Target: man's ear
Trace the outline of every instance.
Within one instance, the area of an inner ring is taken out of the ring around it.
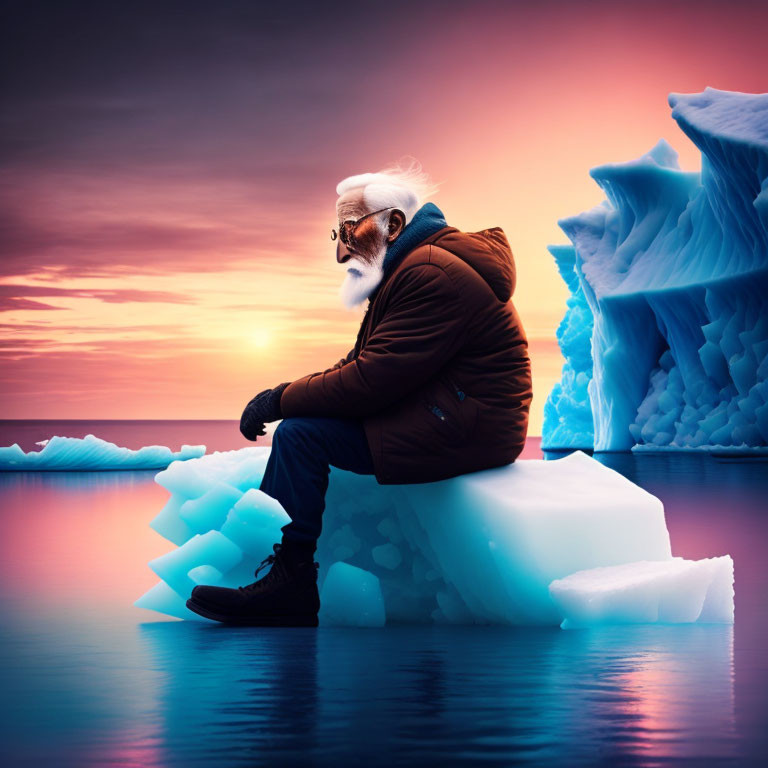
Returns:
[[[391,243],[397,238],[405,226],[405,217],[402,211],[396,209],[391,212],[388,225],[387,242]]]

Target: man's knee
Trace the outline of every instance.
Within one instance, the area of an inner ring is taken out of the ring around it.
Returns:
[[[277,426],[273,435],[273,444],[283,441],[288,443],[306,439],[307,435],[312,433],[314,429],[310,419],[303,417],[289,417],[282,420]]]

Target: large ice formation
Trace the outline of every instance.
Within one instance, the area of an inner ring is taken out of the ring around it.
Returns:
[[[331,468],[318,553],[322,624],[379,626],[387,622],[427,622],[558,625],[564,617],[548,592],[550,583],[577,571],[644,560],[671,561],[671,549],[661,501],[616,472],[580,451],[554,461],[527,460],[434,483],[381,486],[373,477]],[[251,447],[174,463],[155,477],[172,495],[150,525],[179,547],[149,563],[161,580],[135,603],[139,606],[186,619],[201,619],[184,605],[196,583],[235,587],[251,582],[256,565],[271,552],[289,518],[278,502],[259,489],[270,448]]]
[[[561,626],[567,628],[608,623],[734,623],[733,560],[727,556],[696,561],[675,558],[665,561],[645,561],[580,571],[550,583],[550,592],[565,618]]]
[[[201,457],[205,452],[206,446],[183,445],[179,452],[172,452],[168,447],[157,445],[145,446],[137,450],[122,447],[89,434],[82,438],[55,436],[39,443],[44,445],[40,451],[24,452],[18,444],[0,448],[0,470],[72,470],[76,471],[91,470],[123,470],[156,469],[167,467],[171,462]]]
[[[598,166],[589,171],[608,199],[592,209],[558,222],[573,244],[549,248],[572,295],[557,334],[566,361],[561,379],[546,401],[542,448],[592,447],[596,450],[675,449],[764,450],[768,445],[768,95],[722,91],[707,87],[702,94],[669,94],[673,119],[702,152],[702,173],[681,171],[675,150],[663,139],[637,160]]]

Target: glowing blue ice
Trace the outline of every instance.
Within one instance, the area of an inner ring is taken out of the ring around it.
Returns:
[[[41,441],[36,444],[44,444],[42,450],[24,452],[18,444],[0,448],[0,470],[124,470],[157,469],[168,466],[171,462],[201,457],[205,452],[206,446],[182,445],[180,452],[173,452],[167,447],[158,445],[146,446],[136,450],[118,446],[88,433],[84,438],[55,436],[46,441]]]
[[[567,628],[604,624],[645,623],[734,623],[733,560],[728,556],[693,561],[677,557],[664,561],[646,561],[579,571],[563,579],[552,581],[550,593],[565,618],[561,626]]]
[[[556,461],[527,460],[434,483],[382,486],[372,477],[332,468],[317,559],[320,563],[321,623],[372,626],[388,622],[418,622],[558,625],[564,617],[548,592],[550,583],[577,571],[644,560],[670,561],[671,549],[661,501],[580,450]],[[151,526],[179,547],[149,563],[161,581],[135,604],[180,618],[199,619],[184,606],[194,584],[203,583],[234,587],[251,582],[256,565],[271,552],[288,518],[279,503],[258,489],[270,451],[267,447],[249,447],[238,451],[216,452],[193,460],[173,463],[155,479],[172,494]]]
[[[592,413],[588,390],[588,385],[592,377],[591,341],[593,328],[593,317],[576,272],[576,252],[574,246],[549,246],[548,250],[554,257],[560,274],[572,292],[567,301],[567,311],[556,332],[560,348],[566,360],[561,373],[561,381],[555,384],[544,406],[544,418],[542,447],[575,448],[592,448],[594,441]]]
[[[376,627],[383,626],[386,618],[384,604],[379,580],[374,574],[343,562],[336,562],[329,569],[324,581],[321,594],[321,612],[319,618],[322,624],[338,626],[365,626]]]
[[[572,294],[565,318],[556,332],[566,360],[561,382],[554,387],[545,406],[543,448],[592,447],[598,450],[686,449],[755,450],[768,448],[768,94],[745,94],[708,88],[702,94],[669,94],[673,119],[702,152],[702,173],[680,171],[676,153],[664,139],[638,160],[595,167],[589,172],[609,198],[590,210],[558,222],[574,245],[549,247]]]

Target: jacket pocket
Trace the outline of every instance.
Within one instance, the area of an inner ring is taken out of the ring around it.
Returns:
[[[472,399],[467,397],[462,387],[453,377],[443,376],[436,379],[435,386],[427,389],[424,393],[421,400],[423,405],[431,414],[439,430],[447,436],[462,440],[466,439],[473,432],[477,417],[477,409],[476,404]]]

